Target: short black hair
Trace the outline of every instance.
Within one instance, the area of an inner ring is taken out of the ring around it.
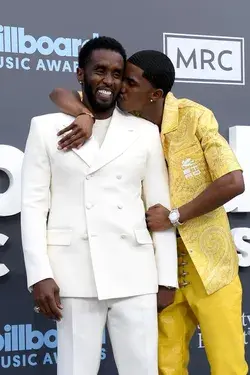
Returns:
[[[132,55],[128,60],[131,64],[140,67],[143,71],[143,77],[151,83],[154,88],[163,90],[165,96],[170,92],[173,86],[175,79],[175,69],[170,59],[163,53],[158,51],[152,50],[142,50]]]
[[[85,68],[91,57],[91,55],[94,50],[98,50],[103,49],[110,50],[119,53],[122,57],[124,61],[124,65],[126,64],[127,56],[126,57],[126,52],[122,45],[116,40],[110,37],[102,36],[100,37],[94,38],[89,40],[81,49],[79,53],[78,63],[80,68]]]

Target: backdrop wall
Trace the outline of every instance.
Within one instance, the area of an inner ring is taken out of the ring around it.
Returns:
[[[35,366],[36,374],[56,374],[56,327],[44,318],[34,313],[31,297],[27,291],[20,236],[19,193],[19,177],[22,154],[14,149],[1,146],[8,145],[23,151],[32,116],[57,111],[48,98],[49,92],[55,87],[79,88],[74,73],[76,67],[78,47],[86,40],[99,34],[115,37],[124,45],[129,55],[140,49],[156,49],[167,53],[176,65],[177,78],[173,93],[180,97],[189,97],[213,109],[220,125],[220,132],[228,139],[229,128],[238,125],[249,125],[249,106],[250,88],[248,79],[250,71],[249,63],[250,41],[249,24],[250,4],[248,0],[237,2],[230,0],[211,0],[207,3],[196,0],[167,2],[163,0],[118,2],[113,0],[103,2],[54,0],[32,3],[28,1],[2,0],[0,16],[0,220],[0,276],[0,294],[1,298],[0,313],[0,373],[4,370],[6,374],[32,374]],[[192,352],[190,368],[191,374],[210,374],[200,334],[198,329],[192,341]],[[243,323],[248,362],[250,358],[250,351],[248,347],[250,328],[250,295],[249,278],[250,268],[243,267],[240,274],[244,289]],[[108,338],[104,335],[100,375],[117,375]],[[230,214],[232,228],[250,228],[250,213],[239,212]],[[4,169],[13,171],[13,180],[9,181]],[[250,245],[245,242],[245,265],[248,265],[247,250]],[[244,229],[242,237],[250,238],[249,229]],[[250,160],[249,152],[245,144],[246,160]]]

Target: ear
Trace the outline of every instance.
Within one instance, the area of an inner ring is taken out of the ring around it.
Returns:
[[[151,98],[154,102],[160,99],[164,98],[164,93],[162,89],[158,89],[154,90],[151,94]]]
[[[78,67],[77,70],[77,78],[80,84],[81,83],[84,81],[84,71],[83,69]]]

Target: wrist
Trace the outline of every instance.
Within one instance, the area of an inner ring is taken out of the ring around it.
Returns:
[[[94,125],[95,121],[95,118],[93,114],[91,112],[84,110],[85,111],[80,111],[82,112],[78,114],[77,117],[77,118],[83,116],[87,116],[91,118],[93,122]]]
[[[191,212],[189,206],[190,208],[190,203],[189,203],[185,205],[180,207],[179,210],[180,217],[179,220],[181,223],[184,223],[192,218]]]

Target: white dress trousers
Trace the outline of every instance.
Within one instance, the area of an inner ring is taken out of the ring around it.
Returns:
[[[103,333],[106,321],[110,337],[114,356],[119,375],[158,375],[158,336],[157,317],[156,294],[148,294],[139,296],[101,301],[96,298],[62,298],[63,310],[63,319],[57,324],[58,330],[58,360],[57,375],[97,375],[100,366],[102,342]]]

